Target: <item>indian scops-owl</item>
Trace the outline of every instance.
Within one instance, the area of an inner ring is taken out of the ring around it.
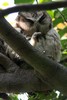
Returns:
[[[54,30],[51,18],[46,11],[40,11],[38,12],[19,12],[17,17],[16,20],[16,27],[21,29],[21,32],[24,37],[29,41],[31,45],[35,47],[35,48],[43,53],[43,54],[52,59],[59,62],[60,61],[61,53],[61,46],[59,34]]]

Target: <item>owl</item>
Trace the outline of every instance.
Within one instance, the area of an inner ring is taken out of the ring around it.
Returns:
[[[61,46],[60,37],[58,33],[54,30],[52,20],[48,13],[45,11],[40,11],[38,12],[19,12],[17,17],[16,20],[16,26],[18,29],[19,27],[21,31],[20,32],[28,41],[33,47],[34,45],[34,48],[38,50],[46,56],[58,62],[60,61],[61,55]]]
[[[40,33],[45,34],[51,29],[52,25],[52,21],[49,15],[45,12],[29,12],[31,13],[27,12],[28,13],[24,12],[19,12],[19,13],[16,19],[16,23],[17,27],[21,28],[23,32],[26,36],[33,36],[31,35],[35,32],[42,32]]]

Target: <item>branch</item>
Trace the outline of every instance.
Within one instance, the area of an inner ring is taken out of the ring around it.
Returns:
[[[11,93],[11,92],[15,93],[22,92],[33,92],[38,91],[36,92],[40,91],[39,92],[43,91],[41,92],[45,91],[43,92],[50,90],[52,90],[47,86],[49,85],[47,85],[37,78],[35,72],[34,74],[34,70],[25,70],[19,69],[19,71],[18,69],[16,73],[1,73],[0,76],[0,92],[3,93],[1,92],[7,93],[7,92]]]
[[[50,10],[64,7],[67,7],[67,1],[60,1],[62,2],[58,1],[60,2],[49,2],[44,4],[40,4],[36,5],[38,4],[30,5],[19,5],[9,8],[2,10],[0,10],[0,17],[2,17],[8,14],[20,11],[30,12],[31,11],[35,11],[46,10]]]
[[[48,87],[49,86],[43,83],[42,82],[37,76],[36,78],[36,73],[34,73],[34,70],[24,70],[21,68],[20,70],[20,67],[19,67],[7,57],[4,55],[0,53],[0,63],[8,73],[3,73],[5,72],[1,73],[0,72],[0,92],[1,92],[0,95],[3,96],[1,94],[3,92],[16,92],[14,93],[19,92],[31,92],[32,91],[33,92],[38,91],[42,92],[41,91],[43,92],[44,90],[44,92],[48,90],[50,90],[50,88]],[[16,88],[17,86],[18,88],[19,89]],[[1,68],[0,71],[1,72]],[[20,78],[21,76],[21,80]]]
[[[42,54],[42,53],[32,47],[24,37],[22,37],[22,35],[13,28],[4,18],[1,18],[0,23],[0,35],[2,35],[6,42],[19,54],[22,59],[23,57],[25,61],[29,64],[37,71],[41,74],[39,75],[42,75],[44,81],[46,79],[44,79],[46,76],[47,80],[46,82],[53,88],[58,90],[62,92],[62,93],[67,95],[67,68],[66,68],[62,65],[49,59]]]
[[[2,65],[5,70],[5,71],[10,72],[15,72],[19,67],[6,56],[1,53],[0,54],[0,65]]]

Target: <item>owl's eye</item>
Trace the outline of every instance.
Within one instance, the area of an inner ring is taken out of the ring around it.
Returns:
[[[45,24],[46,16],[44,15],[42,15],[39,20],[38,22],[41,24]]]
[[[20,21],[21,19],[21,22],[28,23],[31,25],[35,24],[34,23],[34,21],[25,17],[21,17]]]
[[[27,21],[27,23],[28,21],[30,25],[33,25],[34,23],[34,21],[30,19],[26,19]]]

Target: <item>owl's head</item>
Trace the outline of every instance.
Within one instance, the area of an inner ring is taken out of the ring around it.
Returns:
[[[52,22],[51,18],[46,11],[40,11],[38,12],[19,12],[17,17],[16,20],[16,26],[22,29],[22,30],[26,35],[31,36],[33,36],[31,35],[35,32],[41,32],[42,34],[46,34],[52,27]]]

